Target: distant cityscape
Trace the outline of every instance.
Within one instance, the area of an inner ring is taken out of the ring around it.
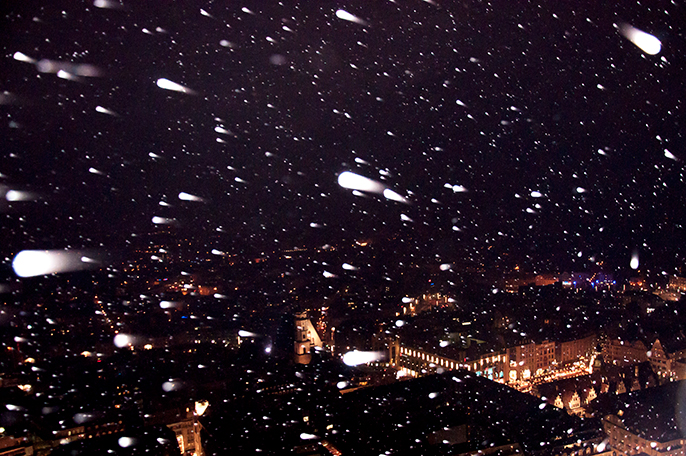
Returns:
[[[0,101],[0,456],[156,455],[193,456],[291,455],[310,456],[686,456],[686,116],[685,11],[683,2],[389,1],[206,1],[52,0],[4,2],[0,22],[2,69]]]
[[[2,324],[1,389],[6,407],[1,413],[0,455],[95,454],[181,454],[186,455],[284,453],[319,455],[365,454],[470,455],[485,454],[580,455],[677,455],[686,452],[680,426],[686,375],[686,338],[682,316],[686,277],[647,274],[640,271],[522,271],[518,265],[506,269],[406,254],[392,239],[292,248],[255,255],[191,248],[192,242],[180,240],[168,230],[134,236],[122,259],[96,269],[6,280]]]

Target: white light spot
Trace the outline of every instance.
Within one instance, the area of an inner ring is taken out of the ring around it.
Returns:
[[[35,199],[34,195],[29,192],[16,190],[8,190],[5,195],[5,199],[10,202],[30,201]]]
[[[304,432],[300,434],[300,438],[303,440],[309,440],[317,438],[317,436],[312,434],[306,433],[305,434]]]
[[[379,360],[383,358],[383,352],[369,351],[360,351],[354,350],[347,353],[343,355],[342,359],[344,363],[349,366],[354,366],[368,363],[373,362]]]
[[[61,70],[58,70],[56,74],[58,78],[64,79],[67,80],[75,80],[75,76],[70,73],[64,70],[60,69]]]
[[[230,131],[220,126],[218,126],[214,128],[214,130],[216,133],[230,135],[231,133]]]
[[[456,104],[463,107],[466,107],[466,104],[460,100],[458,100],[460,99],[456,100]]]
[[[182,93],[191,94],[195,93],[192,90],[179,84],[169,80],[165,78],[161,78],[156,81],[156,85],[160,88],[167,90],[179,92]]]
[[[157,224],[172,224],[174,220],[174,219],[156,216],[155,215],[152,219],[152,223]]]
[[[440,266],[440,270],[442,271],[446,271],[451,269],[452,268],[452,264],[447,263],[445,264],[441,264]]]
[[[36,60],[26,55],[21,52],[15,52],[13,56],[14,60],[30,63],[34,63],[37,61]]]
[[[256,337],[259,335],[256,333],[244,330],[239,330],[238,334],[240,338],[241,337],[248,338],[252,337]]]
[[[536,191],[533,191],[530,193],[531,197],[538,198],[542,197],[544,195],[540,192]]]
[[[342,9],[338,9],[335,14],[340,19],[356,23],[362,25],[368,25],[365,21]]]
[[[396,192],[390,189],[386,188],[383,192],[383,196],[387,199],[398,202],[407,203],[408,201],[402,196]]]
[[[113,1],[107,0],[94,0],[93,5],[98,8],[105,8],[115,9],[120,8],[123,6],[121,4]]]
[[[637,251],[635,251],[632,253],[632,257],[630,262],[630,266],[633,270],[637,270],[639,266],[639,256]]]
[[[358,270],[358,268],[350,264],[346,263],[345,262],[342,266],[343,269],[348,270]]]
[[[346,381],[339,381],[337,384],[337,388],[342,389],[346,388],[348,386],[348,382]]]
[[[179,302],[169,301],[161,301],[160,304],[160,308],[165,309],[174,308],[178,307]]]
[[[336,278],[337,276],[338,275],[328,272],[329,271],[324,271],[323,274],[325,278]]]
[[[413,222],[413,220],[411,218],[404,214],[401,214],[401,221],[408,222]]]
[[[117,334],[114,338],[114,343],[116,347],[121,348],[125,347],[133,343],[133,339],[134,338],[129,335],[125,334]]]
[[[665,148],[664,153],[665,157],[673,160],[678,161],[678,158],[668,150],[666,149]]]
[[[363,176],[347,171],[340,174],[338,178],[338,183],[342,188],[378,193],[383,193],[386,188],[383,184]]]
[[[577,193],[582,194],[580,193],[585,193],[586,191],[585,189],[581,187],[577,187],[575,190]]]
[[[63,250],[25,250],[18,253],[13,260],[12,266],[16,274],[21,277],[29,277],[76,271],[86,269],[87,265],[81,260],[84,256],[83,252]]]
[[[128,437],[122,437],[118,439],[118,443],[120,447],[125,448],[129,447],[135,444],[135,439]]]
[[[401,327],[406,323],[402,320],[398,320],[395,322],[395,326],[397,327]]]
[[[436,399],[434,398],[438,397],[438,393],[434,392],[432,392],[429,394],[429,398],[432,399]]]
[[[180,192],[177,197],[181,200],[187,201],[202,202],[204,201],[204,199],[200,197],[184,192]]]
[[[625,24],[620,27],[620,31],[624,37],[628,39],[644,52],[650,55],[657,55],[661,50],[661,43],[659,39],[654,36],[629,25]]]
[[[460,185],[454,185],[450,188],[452,188],[453,192],[457,193],[460,192],[467,192],[467,190],[464,186]]]
[[[171,381],[164,382],[162,386],[162,389],[166,392],[170,392],[180,390],[182,386],[181,382],[175,381],[169,380]]]
[[[117,116],[118,115],[117,113],[113,111],[108,109],[101,106],[96,106],[95,110],[97,112],[113,116]]]

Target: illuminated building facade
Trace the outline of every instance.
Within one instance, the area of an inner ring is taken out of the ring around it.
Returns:
[[[575,362],[581,358],[591,359],[596,349],[597,339],[595,333],[584,338],[571,340],[559,343],[558,345],[559,351],[556,355],[557,362],[560,364]]]
[[[294,348],[295,362],[301,364],[308,364],[311,360],[311,351],[316,347],[322,348],[322,342],[315,328],[307,316],[306,312],[296,313],[295,320],[295,335]]]
[[[163,423],[174,432],[181,455],[186,456],[204,456],[205,452],[202,444],[201,435],[202,425],[199,420],[209,406],[208,401],[197,401],[183,408],[175,409],[156,414],[149,417],[149,423]]]
[[[508,374],[512,380],[522,379],[526,380],[533,375],[539,375],[552,366],[556,358],[555,354],[556,343],[549,341],[544,341],[540,344],[532,343],[519,345],[508,349],[509,361],[510,369],[512,373]]]
[[[686,292],[686,278],[677,276],[671,276],[669,279],[668,288],[672,290],[682,292],[682,293]]]
[[[635,364],[647,361],[647,347],[640,341],[635,341],[634,344],[619,340],[612,340],[604,345],[602,353],[604,358],[608,361],[617,364],[627,363],[628,364]]]
[[[649,361],[653,370],[659,377],[672,380],[678,380],[686,378],[686,363],[683,361],[686,356],[686,350],[675,351],[670,353],[665,349],[659,339],[656,339],[649,350],[643,342],[637,341],[631,343],[619,340],[612,340],[605,344],[602,352],[605,359],[615,364],[631,365]]]
[[[595,334],[581,339],[557,343],[553,341],[532,342],[497,351],[486,351],[470,359],[465,350],[448,349],[444,350],[429,350],[408,346],[396,340],[389,344],[389,363],[399,369],[401,375],[416,377],[436,372],[440,370],[464,369],[498,382],[515,384],[532,380],[537,377],[549,376],[559,366],[565,363],[584,361],[591,361],[596,340]],[[571,371],[568,376],[575,376]],[[585,370],[579,374],[589,373]]]
[[[684,447],[685,439],[677,438],[668,438],[663,440],[651,439],[638,430],[630,429],[618,415],[607,415],[603,421],[603,427],[609,439],[609,446],[616,450],[617,456],[643,455],[658,456],[677,456],[686,454]]]

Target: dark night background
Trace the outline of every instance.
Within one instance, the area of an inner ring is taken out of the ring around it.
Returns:
[[[601,2],[422,1],[332,2],[128,2],[120,7],[99,8],[88,2],[8,2],[0,19],[0,44],[4,61],[0,68],[0,157],[0,192],[23,189],[36,195],[34,201],[1,203],[0,250],[6,266],[20,249],[97,248],[116,253],[132,234],[153,231],[153,216],[176,218],[176,228],[208,249],[262,251],[364,238],[400,237],[417,254],[493,264],[504,259],[534,268],[588,268],[595,262],[626,268],[635,249],[644,267],[674,271],[686,253],[682,122],[684,118],[684,9],[680,2]],[[381,181],[411,201],[406,205],[375,195],[359,198],[337,184],[337,175],[348,170]],[[18,51],[34,59],[94,65],[101,75],[66,80],[13,57]],[[626,23],[656,36],[662,43],[661,53],[651,57],[621,35],[617,26]],[[194,95],[163,90],[154,82],[163,77],[194,90]],[[336,18],[339,7],[366,21],[364,25]],[[179,201],[180,191],[199,196],[206,202]],[[466,192],[456,192],[445,184],[465,187]],[[96,112],[97,105],[118,115]]]

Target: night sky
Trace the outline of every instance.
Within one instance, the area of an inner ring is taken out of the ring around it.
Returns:
[[[0,21],[0,116],[0,237],[5,265],[19,249],[72,248],[118,249],[131,234],[155,231],[154,217],[173,219],[174,229],[209,249],[267,251],[361,239],[397,237],[423,256],[493,264],[505,258],[540,269],[563,267],[585,269],[599,262],[628,269],[633,251],[645,267],[676,272],[686,254],[684,160],[683,144],[686,16],[679,2],[368,1],[247,2],[98,2],[12,2]],[[338,176],[346,170],[378,181],[407,200],[407,204],[373,193],[358,195],[338,185]],[[659,38],[663,48],[654,56],[642,50],[621,33],[630,25]],[[162,77],[188,88],[184,93],[159,87]],[[181,191],[203,200],[179,200]],[[342,10],[359,19],[351,22]]]

